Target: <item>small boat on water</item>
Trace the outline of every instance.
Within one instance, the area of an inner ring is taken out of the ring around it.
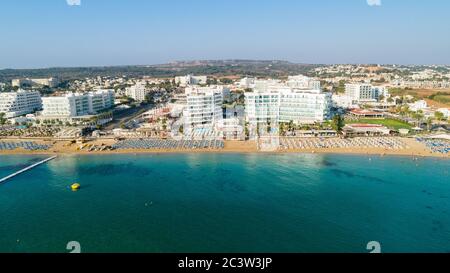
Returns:
[[[75,183],[71,185],[71,189],[75,191],[79,189],[80,189],[81,185],[79,183]]]

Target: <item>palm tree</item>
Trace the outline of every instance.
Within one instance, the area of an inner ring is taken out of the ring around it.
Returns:
[[[247,139],[249,139],[249,132],[250,134],[249,130],[248,125],[249,127],[249,122],[245,122],[245,126],[244,131],[246,140]]]
[[[413,113],[412,116],[413,118],[417,120],[417,126],[419,126],[421,122],[421,120],[424,118],[423,111],[421,110],[418,111]]]
[[[294,127],[294,123],[293,120],[290,120],[288,125],[289,131],[292,131]]]
[[[0,113],[0,125],[4,125],[6,122],[6,120],[5,115],[7,114],[3,113]]]
[[[427,120],[426,125],[427,123],[427,130],[430,131],[431,130],[432,122],[433,124],[433,120],[430,116]]]
[[[279,126],[279,130],[281,135],[284,135],[285,131],[285,123],[280,123]]]

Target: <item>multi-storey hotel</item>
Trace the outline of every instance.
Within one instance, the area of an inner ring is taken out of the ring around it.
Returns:
[[[105,109],[111,108],[114,104],[114,91],[110,90],[98,90],[100,91],[85,93],[71,93],[64,96],[52,97],[42,97],[43,105],[42,117],[46,119],[60,119],[94,115]]]
[[[88,93],[89,105],[89,113],[94,114],[110,108],[114,106],[115,95],[113,90],[99,90],[97,91]]]
[[[125,95],[126,93],[126,96],[130,97],[135,100],[139,102],[145,101],[146,100],[146,96],[152,91],[146,88],[146,84],[143,82],[138,82],[133,86],[126,88]]]
[[[217,87],[187,87],[185,91],[186,95],[186,107],[183,114],[184,118],[184,126],[185,134],[190,134],[195,129],[206,129],[213,130],[215,124],[223,119],[223,112],[222,108],[223,98],[223,88]]]
[[[246,121],[252,124],[263,123],[293,122],[298,124],[307,123],[322,122],[330,118],[331,97],[331,93],[325,93],[320,90],[320,82],[304,77],[297,76],[301,81],[296,83],[295,78],[291,78],[285,83],[277,82],[279,83],[271,82],[260,87],[256,83],[254,91],[245,93],[245,101]]]
[[[351,98],[354,102],[374,102],[379,100],[380,96],[382,96],[382,95],[386,97],[388,94],[387,88],[383,87],[377,87],[370,84],[346,84],[345,87],[345,94],[346,96]]]
[[[32,113],[42,109],[42,101],[39,92],[35,91],[30,91],[20,90],[16,92],[4,92],[0,93],[0,113],[4,113],[6,118],[11,118]]]

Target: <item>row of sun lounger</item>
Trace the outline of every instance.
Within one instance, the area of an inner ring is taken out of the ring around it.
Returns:
[[[171,140],[149,139],[144,139],[140,140],[134,139],[128,139],[117,143],[110,146],[114,149],[224,149],[224,142],[220,140]]]
[[[58,128],[37,127],[33,127],[21,129],[17,129],[17,128],[12,127],[10,128],[1,128],[0,131],[0,137],[5,136],[11,136],[32,137],[49,137],[53,136],[61,130]]]
[[[52,145],[40,144],[33,142],[27,141],[23,141],[25,142],[0,142],[0,150],[14,150],[20,148],[31,151],[47,150],[52,147]]]
[[[206,130],[206,129],[203,131],[197,131],[193,132],[187,136],[189,137],[187,138],[194,139],[213,139],[220,136],[220,134],[211,130]]]
[[[450,151],[450,141],[442,140],[430,139],[420,138],[416,138],[417,141],[423,143],[429,149],[434,153],[448,154]]]
[[[375,148],[398,149],[403,149],[407,146],[400,140],[395,138],[385,137],[357,138],[348,139],[332,138],[320,139],[322,138],[292,138],[287,137],[283,138],[280,138],[280,145],[282,149],[308,149],[331,148]]]

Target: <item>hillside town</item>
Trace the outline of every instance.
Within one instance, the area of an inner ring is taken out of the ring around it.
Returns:
[[[219,149],[225,147],[254,151],[315,150],[348,147],[381,147],[387,149],[399,149],[412,145],[400,139],[411,139],[443,154],[448,154],[450,134],[450,68],[443,66],[330,65],[311,68],[305,75],[285,75],[278,77],[258,77],[242,75],[179,75],[172,77],[157,77],[99,76],[91,78],[64,80],[56,76],[47,78],[17,78],[0,84],[0,137],[3,144],[18,140],[56,143],[60,141],[73,143],[72,149],[98,151],[125,149],[135,150],[148,149]]]

